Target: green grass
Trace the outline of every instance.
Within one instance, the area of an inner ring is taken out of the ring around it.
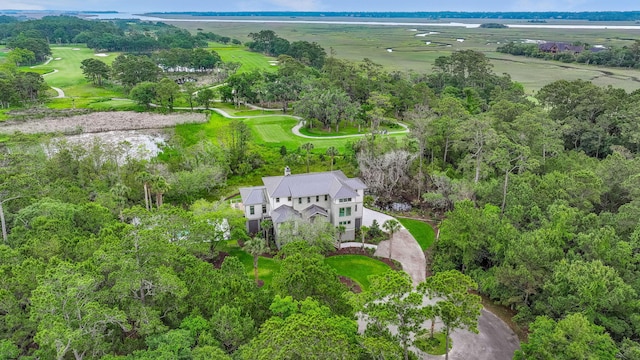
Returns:
[[[338,24],[214,23],[202,22],[180,23],[181,26],[194,31],[198,28],[236,38],[245,39],[249,33],[264,30],[273,30],[280,36],[291,41],[305,40],[318,43],[328,51],[329,47],[335,50],[338,58],[359,61],[366,57],[390,70],[413,70],[420,73],[430,73],[436,57],[447,55],[454,51],[469,49],[484,52],[490,58],[496,74],[509,73],[514,81],[523,83],[528,94],[532,94],[548,83],[561,79],[579,79],[590,80],[599,85],[610,85],[628,90],[634,90],[640,88],[637,71],[617,68],[604,68],[575,64],[565,64],[523,57],[508,56],[494,52],[498,46],[505,43],[525,39],[537,39],[572,43],[577,41],[586,43],[620,47],[630,46],[637,37],[637,30],[536,29],[497,29],[425,26],[370,26]],[[418,33],[439,32],[425,37],[416,37],[416,32],[406,31],[411,28],[418,28]],[[394,21],[407,21],[424,23],[426,19],[395,19]],[[469,22],[483,22],[483,19],[468,19]],[[463,43],[456,42],[456,38],[465,38]],[[322,18],[322,20],[345,20],[343,19]],[[386,48],[394,48],[392,53],[387,53]],[[548,20],[550,24],[561,21]],[[431,41],[432,45],[426,45],[425,41]],[[500,21],[507,24],[511,21]]]
[[[368,290],[370,285],[368,278],[367,276],[381,274],[385,272],[389,269],[389,266],[378,260],[370,258],[366,256],[358,255],[339,255],[326,258],[325,262],[337,271],[339,275],[347,277],[358,283],[364,291]]]
[[[86,80],[81,69],[81,61],[88,58],[96,58],[108,64],[112,63],[117,55],[113,53],[106,57],[96,57],[92,49],[77,45],[72,46],[56,47],[52,47],[52,56],[54,59],[46,66],[41,67],[46,68],[57,69],[58,73],[53,73],[44,77],[48,85],[63,89],[66,96],[85,97],[112,97],[121,96],[122,92],[115,88],[98,88]],[[54,60],[59,58],[61,60]]]
[[[425,352],[432,355],[444,355],[446,351],[446,338],[444,332],[435,333],[433,339],[430,338],[428,334],[420,337],[416,340],[415,345],[416,347]],[[449,349],[453,348],[452,347],[452,342],[449,338]]]
[[[435,239],[435,234],[433,229],[430,225],[425,222],[417,220],[402,218],[397,218],[400,223],[407,229],[416,240],[420,246],[423,251],[427,250],[433,243]]]
[[[262,71],[275,71],[277,67],[270,64],[269,61],[275,61],[275,58],[268,57],[261,54],[248,51],[242,46],[233,46],[214,43],[211,43],[211,49],[216,51],[224,62],[237,62],[242,64],[238,72],[240,73],[251,72],[255,70]]]
[[[314,146],[313,154],[322,154],[331,146],[335,147],[342,153],[345,153],[347,144],[357,140],[358,138],[324,139],[310,139],[299,137],[293,134],[291,130],[299,121],[291,117],[282,115],[278,116],[266,116],[262,117],[250,118],[244,120],[251,129],[253,136],[253,143],[257,145],[266,145],[270,147],[279,148],[284,145],[290,151],[296,149],[304,143],[311,142]],[[195,143],[204,137],[216,140],[223,140],[228,132],[229,124],[232,120],[226,118],[216,113],[212,113],[210,121],[204,124],[185,124],[176,126],[176,134],[183,138],[188,146]],[[388,135],[400,138],[404,138],[404,134]]]
[[[274,111],[274,110],[265,111],[261,110],[239,110],[241,111],[237,111],[232,115],[239,116],[257,116],[270,115],[268,114],[275,115],[281,115],[283,114],[281,110]]]
[[[231,240],[224,243],[219,246],[218,250],[228,252],[230,256],[234,256],[238,258],[244,266],[248,275],[253,279],[254,277],[253,262],[253,257],[249,254],[240,248],[235,240]],[[266,287],[272,283],[273,276],[280,268],[280,264],[278,261],[271,258],[259,257],[258,264],[258,276],[260,280],[263,280]]]

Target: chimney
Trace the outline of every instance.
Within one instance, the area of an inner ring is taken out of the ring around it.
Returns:
[[[284,176],[288,176],[291,175],[291,171],[289,167],[287,165],[284,170]]]

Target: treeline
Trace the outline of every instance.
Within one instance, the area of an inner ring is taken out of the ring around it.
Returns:
[[[640,41],[636,40],[632,45],[619,48],[613,47],[605,49],[597,49],[597,51],[590,51],[585,45],[585,50],[577,54],[570,52],[549,53],[540,50],[538,44],[524,44],[512,42],[504,45],[497,48],[497,51],[513,55],[533,57],[548,60],[555,60],[567,63],[580,63],[603,66],[613,67],[636,68],[640,68]]]
[[[145,53],[163,49],[181,48],[188,49],[207,46],[205,36],[194,37],[189,32],[170,25],[159,23],[148,23],[137,21],[104,21],[86,20],[69,16],[47,16],[37,20],[0,24],[0,41],[4,41],[11,48],[16,39],[34,39],[49,44],[84,43],[90,48],[99,51],[117,51]],[[37,48],[30,47],[26,49],[39,53]]]
[[[257,33],[250,33],[249,37],[253,40],[245,44],[250,50],[263,53],[269,56],[274,56],[287,55],[299,61],[305,65],[320,69],[323,65],[326,57],[326,51],[318,44],[314,42],[312,43],[305,41],[298,41],[291,43],[287,40],[278,36],[273,30],[263,30]]]
[[[220,35],[210,32],[198,32],[196,36],[196,38],[203,39],[224,44],[228,44],[231,43],[235,45],[241,45],[242,43],[241,41],[237,39],[233,39],[227,36],[224,36]]]
[[[45,83],[41,75],[33,72],[24,72],[4,69],[0,69],[0,108],[18,107],[41,102],[44,98],[48,87]]]
[[[182,73],[190,73],[209,72],[223,65],[219,55],[214,51],[197,48],[198,49],[177,49],[165,50],[155,53],[151,56],[130,54],[120,54],[110,66],[98,59],[92,58],[83,60],[81,67],[85,76],[96,85],[101,86],[103,81],[111,77],[126,87],[130,88],[144,81],[156,81],[163,72]]]
[[[250,16],[307,17],[338,17],[383,18],[417,18],[440,19],[558,19],[577,20],[600,21],[635,21],[640,19],[640,11],[605,11],[583,12],[555,12],[551,11],[547,12],[453,12],[449,11],[435,12],[322,12],[258,11],[254,12],[250,11],[242,12],[174,12],[152,13],[150,14],[161,14],[168,15],[175,14],[199,16],[241,16],[245,17]]]

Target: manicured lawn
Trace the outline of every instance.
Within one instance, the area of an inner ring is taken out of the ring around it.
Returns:
[[[29,71],[43,71],[50,72],[56,68],[58,72],[49,74],[44,77],[48,85],[60,88],[64,91],[66,96],[81,97],[122,97],[122,93],[119,88],[99,88],[94,86],[84,78],[81,68],[81,61],[88,58],[96,58],[110,65],[118,54],[112,53],[105,57],[96,57],[94,51],[83,45],[72,45],[66,46],[52,47],[52,54],[53,60],[48,65],[38,66]]]
[[[304,127],[300,129],[300,133],[304,135],[312,136],[317,137],[330,137],[334,136],[355,135],[370,135],[371,133],[368,128],[363,127],[359,129],[358,127],[351,124],[347,124],[343,121],[343,125],[339,127],[339,132],[335,132],[335,127],[331,127],[330,129],[317,127],[313,128]],[[399,131],[405,130],[400,126],[396,125],[395,127],[384,126],[380,126],[378,130],[386,130],[390,132]]]
[[[247,271],[247,275],[254,279],[253,261],[253,257],[238,246],[236,241],[229,241],[218,250],[228,252],[232,256],[237,257],[242,263]],[[265,285],[270,285],[274,274],[279,270],[280,266],[278,261],[270,258],[260,257],[258,263],[258,273],[259,279],[264,281]]]
[[[251,72],[255,70],[264,71],[276,71],[277,67],[270,64],[269,61],[275,61],[275,58],[268,57],[261,54],[248,51],[242,46],[231,46],[213,43],[211,49],[216,51],[224,62],[236,62],[242,64],[238,71],[240,73]]]
[[[276,116],[265,114],[265,116],[250,118],[243,120],[252,130],[254,144],[278,148],[284,145],[290,151],[296,149],[304,143],[311,142],[314,146],[312,153],[315,156],[322,154],[331,146],[335,147],[344,155],[348,144],[359,139],[357,138],[325,139],[309,139],[296,136],[292,133],[291,129],[297,124],[298,120],[286,115]],[[216,113],[212,113],[209,122],[204,124],[185,124],[176,126],[176,134],[182,137],[187,145],[195,144],[200,139],[204,136],[213,140],[224,138],[228,132],[229,124],[232,120],[226,118]],[[390,136],[400,138],[404,138],[405,134],[395,134]]]
[[[381,274],[385,272],[389,269],[389,266],[378,260],[370,258],[366,256],[358,255],[339,255],[326,258],[325,262],[336,270],[339,275],[347,277],[357,282],[361,287],[363,291],[368,290],[370,285],[368,278],[367,276]]]
[[[430,247],[433,243],[435,239],[435,234],[433,229],[430,225],[425,222],[420,221],[411,219],[401,218],[397,218],[400,223],[407,229],[416,240],[419,244],[422,250],[424,251]]]

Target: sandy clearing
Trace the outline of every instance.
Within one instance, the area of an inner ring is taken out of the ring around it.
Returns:
[[[148,160],[157,156],[161,151],[161,146],[165,144],[166,136],[162,130],[153,129],[151,130],[142,130],[112,131],[100,133],[90,133],[60,137],[53,139],[50,143],[45,146],[45,151],[49,157],[59,151],[62,143],[73,145],[81,145],[87,148],[97,143],[101,143],[107,145],[107,149],[113,149],[111,155],[116,157],[119,163],[124,164],[128,158],[144,159]]]
[[[58,132],[67,133],[93,133],[123,130],[158,129],[173,126],[177,124],[188,123],[201,123],[209,121],[207,115],[199,113],[162,115],[158,114],[130,112],[97,112],[87,114],[68,117],[54,118],[48,118],[25,121],[7,121],[0,124],[0,133],[4,133],[11,134],[16,132],[31,133],[54,133]]]

